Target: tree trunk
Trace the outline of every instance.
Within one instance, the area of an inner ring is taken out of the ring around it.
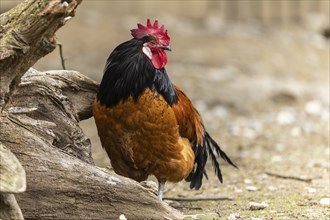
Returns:
[[[0,141],[15,154],[23,166],[26,173],[27,191],[16,195],[17,200],[22,210],[25,219],[118,219],[121,214],[125,215],[127,219],[180,219],[183,215],[160,200],[150,188],[143,186],[137,182],[117,175],[111,171],[103,170],[94,166],[91,155],[90,142],[78,125],[79,120],[87,119],[92,116],[92,103],[98,88],[97,84],[80,73],[73,71],[52,71],[40,72],[30,68],[36,61],[54,49],[56,43],[54,35],[57,29],[62,26],[68,18],[74,16],[75,10],[82,0],[28,0],[0,16],[0,74],[1,78],[0,111]]]

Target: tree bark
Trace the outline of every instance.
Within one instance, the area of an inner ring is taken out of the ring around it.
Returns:
[[[0,219],[17,220],[22,220],[24,219],[20,208],[17,203],[16,199],[13,193],[20,193],[26,191],[26,177],[25,172],[23,168],[18,160],[12,152],[1,143],[0,144]]]
[[[0,219],[7,220],[24,220],[24,218],[20,208],[13,194],[5,193],[0,193]]]
[[[57,29],[63,25],[69,16],[74,16],[75,10],[81,0],[28,0],[6,13],[0,16],[0,74],[1,78],[0,111],[0,141],[15,154],[26,171],[27,188],[26,192],[15,195],[22,210],[25,219],[118,219],[121,214],[125,215],[127,219],[181,219],[183,215],[160,200],[150,188],[143,186],[135,181],[117,175],[111,171],[106,171],[94,166],[91,154],[90,142],[78,125],[79,121],[92,116],[92,103],[98,88],[98,84],[79,73],[74,71],[51,71],[41,72],[29,68],[40,58],[53,50],[56,43],[54,35]]]
[[[0,93],[0,111],[8,101],[12,92],[14,91],[24,73],[42,57],[54,50],[56,46],[55,33],[60,27],[64,25],[67,20],[75,15],[75,10],[82,0],[27,0],[7,12],[0,15],[0,68],[1,72]]]

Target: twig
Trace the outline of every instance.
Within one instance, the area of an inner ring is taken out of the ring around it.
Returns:
[[[202,208],[201,207],[189,206],[184,206],[178,205],[180,206],[169,205],[172,207],[176,209],[181,209],[181,210],[185,209],[194,210],[202,210]]]
[[[59,50],[61,61],[62,66],[63,70],[66,70],[65,63],[65,59],[63,53],[63,47],[61,43],[57,43],[58,47],[59,45]]]
[[[178,198],[170,197],[165,197],[164,200],[181,201],[210,201],[228,200],[232,200],[232,198],[228,197],[220,196],[218,197],[210,197],[194,198],[190,198],[184,197],[186,198],[182,197],[183,198],[177,197]]]
[[[267,175],[280,178],[287,179],[291,179],[301,181],[308,182],[310,182],[314,179],[310,178],[301,177],[286,175],[280,174],[269,172],[265,172]]]

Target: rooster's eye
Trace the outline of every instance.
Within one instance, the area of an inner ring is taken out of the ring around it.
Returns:
[[[157,44],[153,41],[150,41],[150,43],[153,47],[154,46]]]

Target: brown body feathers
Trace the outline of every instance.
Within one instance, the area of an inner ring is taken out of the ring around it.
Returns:
[[[131,97],[112,108],[108,108],[96,100],[94,106],[94,115],[102,144],[105,148],[111,160],[111,163],[114,169],[118,174],[129,177],[138,181],[146,180],[150,174],[156,175],[157,179],[164,182],[168,181],[177,182],[187,177],[191,171],[194,163],[194,154],[190,143],[187,138],[179,136],[179,127],[173,110],[166,102],[163,98],[156,93],[146,89],[136,102]]]

